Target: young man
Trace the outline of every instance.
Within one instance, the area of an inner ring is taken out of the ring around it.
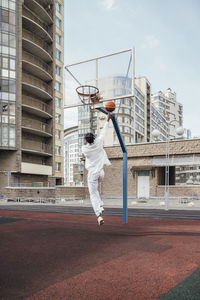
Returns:
[[[103,147],[104,138],[108,127],[109,121],[112,115],[108,114],[107,120],[103,128],[100,133],[99,137],[95,138],[95,136],[91,133],[87,133],[84,138],[87,144],[82,147],[82,152],[86,159],[85,167],[88,171],[88,187],[90,195],[90,199],[95,213],[97,217],[97,221],[99,225],[103,225],[104,221],[102,217],[102,214],[104,210],[103,206],[104,204],[102,200],[98,191],[98,187],[99,183],[103,180],[104,176],[104,172],[103,168],[105,164],[108,166],[111,164]]]

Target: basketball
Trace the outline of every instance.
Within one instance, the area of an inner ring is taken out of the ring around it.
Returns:
[[[114,102],[112,101],[108,101],[107,103],[106,101],[105,108],[108,112],[113,112],[114,111],[116,106]]]

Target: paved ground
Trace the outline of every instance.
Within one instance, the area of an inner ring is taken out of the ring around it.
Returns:
[[[130,217],[128,224],[122,224],[122,217],[112,216],[105,216],[105,226],[98,227],[94,216],[81,214],[77,215],[64,213],[4,210],[1,205],[0,216],[0,300],[24,299],[35,300],[46,299],[50,300],[81,299],[93,300],[116,299],[134,299],[138,300],[163,299],[200,299],[199,269],[200,265],[200,220],[160,219]]]

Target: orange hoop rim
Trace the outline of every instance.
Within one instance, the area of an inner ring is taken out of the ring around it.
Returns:
[[[89,85],[82,85],[78,87],[77,86],[76,91],[79,96],[79,97],[84,104],[87,104],[99,102],[99,89],[97,87]]]

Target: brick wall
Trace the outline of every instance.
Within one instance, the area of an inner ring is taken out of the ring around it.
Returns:
[[[138,144],[127,146],[128,160],[128,196],[137,196],[137,172],[131,172],[131,168],[140,169],[142,170],[147,169],[152,170],[152,161],[153,157],[165,156],[166,152],[166,142],[159,142],[157,143],[152,143]],[[105,148],[112,165],[109,167],[105,168],[105,177],[102,186],[102,196],[116,196],[118,197],[123,195],[123,184],[122,180],[123,172],[123,155],[121,147],[116,146],[114,147],[109,147]],[[200,139],[195,139],[193,140],[188,140],[170,141],[170,155],[185,155],[200,154]],[[189,186],[184,185],[180,186],[170,186],[170,196],[190,196],[194,194],[200,197],[200,186]],[[150,196],[163,196],[165,187],[163,186],[158,186],[158,168],[154,168],[153,172],[150,172]]]

